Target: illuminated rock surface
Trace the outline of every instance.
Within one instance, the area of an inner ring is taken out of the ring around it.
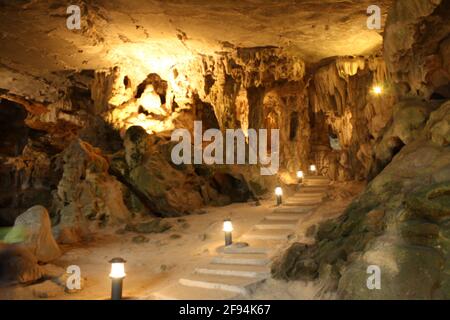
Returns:
[[[373,1],[306,0],[290,1],[261,0],[223,1],[164,1],[160,0],[74,1],[81,9],[81,30],[68,30],[65,1],[0,1],[0,175],[0,226],[11,227],[22,213],[39,205],[46,214],[44,233],[51,239],[49,216],[56,241],[61,244],[103,243],[96,237],[112,227],[120,231],[117,236],[134,237],[133,246],[155,246],[154,238],[173,232],[169,241],[187,238],[172,220],[184,215],[197,216],[209,208],[220,211],[235,202],[260,204],[271,197],[275,186],[282,186],[288,196],[295,192],[298,169],[309,175],[309,166],[315,163],[319,175],[330,179],[341,187],[367,181],[367,187],[341,215],[323,213],[318,222],[337,217],[309,230],[308,243],[294,243],[276,259],[271,272],[276,278],[317,280],[322,289],[316,297],[365,298],[449,298],[449,216],[450,68],[450,2],[442,0],[378,0],[383,17],[380,31],[367,28],[367,8]],[[249,129],[280,129],[279,171],[273,176],[261,176],[260,166],[188,164],[175,165],[171,158],[173,130],[185,127],[192,135],[195,121],[202,121],[203,129],[241,129],[248,139]],[[59,255],[56,242],[51,255],[41,255],[38,247],[26,252],[15,246],[2,249],[19,266],[6,281],[32,282],[43,277],[36,261],[47,262]],[[369,291],[365,285],[368,264],[380,265],[383,271],[385,291]],[[34,297],[55,297],[61,294],[61,285],[46,281],[35,289]],[[338,203],[354,194],[345,190],[334,190],[323,200]],[[295,214],[305,213],[297,200],[290,202]],[[255,237],[267,237],[266,230],[259,230]],[[283,218],[293,213],[280,208]],[[58,259],[70,259],[70,251]],[[291,242],[285,233],[277,236]]]

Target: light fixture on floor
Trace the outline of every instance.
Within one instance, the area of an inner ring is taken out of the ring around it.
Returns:
[[[282,204],[282,196],[283,192],[281,187],[276,187],[275,189],[276,201],[278,206]]]
[[[124,279],[126,275],[125,272],[125,268],[124,266],[126,262],[123,258],[118,257],[110,260],[109,263],[111,263],[111,271],[109,275],[112,281],[111,301],[112,300],[121,300],[122,298],[123,279]]]
[[[223,225],[223,230],[225,234],[225,246],[228,246],[232,244],[232,236],[233,226],[231,220],[232,219],[225,219]]]
[[[310,171],[312,175],[316,175],[317,173],[317,169],[315,165],[313,164],[311,165],[310,166]]]
[[[297,171],[298,184],[299,183],[300,185],[303,181],[304,174],[303,171]]]

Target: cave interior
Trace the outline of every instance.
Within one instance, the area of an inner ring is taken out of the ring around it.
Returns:
[[[270,0],[212,1],[74,0],[12,1],[0,0],[0,277],[0,299],[103,299],[110,296],[109,260],[120,257],[127,261],[123,296],[146,299],[364,299],[450,299],[450,23],[450,0],[379,0],[375,6],[368,0],[280,1]],[[376,266],[382,274],[382,289],[368,284],[368,268]],[[70,286],[68,266],[78,266],[82,276]],[[224,244],[224,234],[234,237]]]

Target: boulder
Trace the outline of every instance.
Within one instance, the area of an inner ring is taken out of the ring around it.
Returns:
[[[161,216],[175,216],[189,213],[203,206],[204,202],[201,191],[201,187],[204,183],[203,179],[197,176],[193,166],[189,165],[185,165],[175,166],[171,160],[171,150],[174,145],[165,135],[155,135],[149,136],[143,128],[135,126],[131,126],[127,131],[124,138],[125,156],[126,168],[122,168],[124,163],[117,160],[113,163],[113,171],[120,177],[147,208],[155,214]]]
[[[89,144],[78,139],[73,142],[62,154],[63,168],[63,175],[59,183],[54,202],[59,222],[55,229],[58,241],[65,243],[71,243],[79,241],[88,236],[91,227],[101,227],[107,224],[116,224],[126,222],[130,217],[129,211],[125,205],[123,197],[122,186],[116,179],[108,173],[109,163],[98,148],[94,148]]]
[[[398,244],[394,245],[390,244],[388,239],[380,239],[372,249],[367,251],[355,261],[343,270],[338,287],[339,296],[343,299],[361,299],[365,300],[384,299],[429,299],[444,298],[439,291],[440,273],[443,266],[444,260],[438,250],[428,247]],[[380,268],[381,273],[380,278],[381,286],[381,290],[370,290],[367,285],[367,280],[370,275],[367,271],[368,267],[373,265]]]
[[[37,258],[26,248],[20,245],[0,244],[0,286],[12,283],[19,283],[23,284],[35,282],[44,276],[44,272],[38,264]]]
[[[62,254],[52,234],[51,224],[49,215],[47,209],[38,205],[29,209],[18,217],[17,217],[13,228],[6,236],[4,240],[7,243],[19,243],[29,249],[32,254],[34,254],[38,261],[43,262],[48,262],[57,258]]]
[[[431,114],[427,125],[429,132],[430,137],[433,142],[437,145],[444,147],[450,145],[450,102],[446,102],[436,111]]]

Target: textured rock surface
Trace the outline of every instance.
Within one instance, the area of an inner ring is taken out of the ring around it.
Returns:
[[[382,134],[382,130],[392,115],[392,106],[396,98],[395,93],[391,85],[391,80],[385,66],[383,59],[379,57],[371,57],[369,58],[339,58],[324,66],[319,68],[314,72],[308,90],[311,107],[310,125],[311,137],[310,141],[312,154],[309,160],[317,165],[319,172],[336,180],[364,179],[368,177],[371,160],[373,156],[373,147]],[[382,95],[374,94],[372,90],[376,86],[380,86],[383,91]],[[334,137],[340,147],[333,149],[330,141]]]
[[[403,147],[415,139],[425,126],[430,114],[439,102],[434,103],[426,102],[422,100],[409,98],[401,101],[393,107],[393,113],[391,121],[386,126],[383,130],[381,138],[374,144],[374,155],[370,170],[371,177],[375,177],[392,159]],[[439,113],[441,114],[445,113],[445,109]]]
[[[61,154],[63,163],[63,174],[58,186],[54,204],[56,213],[55,219],[58,223],[56,230],[58,242],[71,242],[80,240],[88,231],[88,221],[95,221],[98,227],[109,223],[118,223],[127,221],[130,216],[129,212],[123,201],[122,186],[116,179],[108,174],[109,164],[99,150],[80,140],[76,140]]]
[[[246,178],[240,169],[233,166],[212,166],[184,164],[180,165],[173,165],[171,158],[171,151],[174,145],[170,138],[162,134],[158,135],[149,135],[142,127],[132,126],[127,131],[124,138],[124,155],[117,154],[112,161],[112,173],[118,177],[133,193],[129,199],[130,207],[137,212],[145,209],[159,216],[175,216],[195,212],[206,204],[226,205],[232,202],[245,202],[253,195],[249,189]]]
[[[448,1],[440,0],[433,1],[425,0],[399,0],[394,3],[388,15],[384,40],[384,53],[388,69],[392,73],[394,81],[399,84],[398,88],[401,94],[408,94],[429,97],[434,93],[450,99],[449,85],[450,81],[450,70],[449,39],[450,27],[447,22],[450,18],[450,5]]]
[[[420,299],[449,298],[448,250],[449,214],[450,151],[448,142],[443,145],[432,140],[431,130],[447,111],[450,103],[447,102],[431,113],[423,127],[369,185],[366,191],[348,207],[344,215],[336,221],[331,221],[321,226],[317,235],[317,242],[314,246],[294,245],[283,255],[273,267],[273,274],[277,277],[288,279],[308,279],[320,277],[326,285],[325,291],[337,291],[342,298],[363,299]],[[366,285],[367,269],[371,264],[381,267],[382,277],[382,290],[369,290]],[[406,123],[411,113],[404,113]]]
[[[97,69],[121,63],[130,66],[141,66],[144,77],[151,72],[157,72],[176,61],[188,60],[197,53],[209,55],[237,47],[254,47],[270,45],[284,47],[311,60],[317,60],[332,56],[361,55],[379,49],[382,43],[381,30],[368,30],[366,9],[374,3],[368,0],[337,1],[339,0],[282,2],[274,0],[242,1],[238,2],[229,0],[216,3],[189,0],[170,2],[160,0],[144,1],[140,0],[126,1],[74,1],[82,10],[81,30],[70,30],[66,28],[67,4],[56,0],[44,3],[28,0],[19,2],[2,1],[1,25],[2,62],[6,62],[5,73],[13,74],[19,70],[27,70],[33,77],[30,83],[19,81],[19,86],[4,78],[0,78],[4,83],[0,87],[6,86],[19,93],[26,91],[40,98],[58,96],[58,77],[49,72],[65,69]],[[384,15],[392,0],[377,1]],[[48,70],[44,81],[42,72]]]
[[[442,57],[441,53],[447,46],[449,3],[445,1],[408,1],[398,0],[390,12],[385,35],[385,55],[388,71],[392,74],[393,86],[399,97],[399,102],[392,108],[392,118],[380,132],[373,145],[375,150],[371,170],[372,180],[363,194],[352,203],[340,218],[321,225],[317,233],[315,244],[309,246],[296,244],[278,258],[272,269],[273,276],[286,279],[320,279],[323,286],[321,293],[337,292],[340,298],[353,299],[449,299],[449,212],[450,153],[448,137],[448,117],[450,104],[447,99],[448,81],[442,69],[448,56]],[[369,266],[379,266],[381,273],[381,290],[369,290],[367,284]]]
[[[26,247],[36,258],[40,262],[48,262],[54,260],[60,256],[61,252],[53,237],[52,232],[50,218],[47,210],[41,206],[34,206],[16,218],[13,229],[5,236],[4,242],[9,243],[20,243],[20,245]]]
[[[0,125],[5,138],[0,144],[0,224],[11,225],[17,215],[33,205],[43,205],[49,210],[59,241],[68,243],[83,239],[97,227],[116,223],[138,232],[163,231],[166,227],[158,222],[138,225],[131,218],[151,215],[163,217],[194,213],[204,205],[225,205],[249,200],[272,190],[275,185],[296,183],[295,172],[315,163],[321,173],[335,180],[367,179],[371,182],[366,191],[350,206],[340,220],[327,222],[317,230],[317,244],[310,246],[295,243],[274,266],[274,275],[286,279],[322,279],[324,292],[333,291],[345,298],[449,298],[448,219],[450,105],[443,102],[450,97],[449,82],[450,76],[449,1],[413,0],[377,1],[384,14],[392,4],[385,30],[369,30],[366,25],[368,1],[208,1],[75,1],[82,9],[82,29],[71,31],[65,27],[66,4],[59,1],[42,2],[31,0],[16,2],[0,1],[0,43],[4,49],[0,53]],[[192,132],[194,120],[202,120],[204,129],[241,128],[247,136],[250,128],[280,129],[280,171],[276,177],[261,177],[258,166],[192,165],[172,165],[170,134],[174,128],[185,128]],[[365,285],[370,263],[382,268],[382,291],[369,291]],[[47,282],[37,292],[49,292],[60,289]],[[384,47],[381,52],[381,33],[384,37]]]
[[[42,278],[44,274],[43,270],[38,264],[36,257],[27,249],[22,246],[12,245],[0,244],[0,291],[4,290],[1,286],[16,282],[21,283],[30,283],[38,280]]]

